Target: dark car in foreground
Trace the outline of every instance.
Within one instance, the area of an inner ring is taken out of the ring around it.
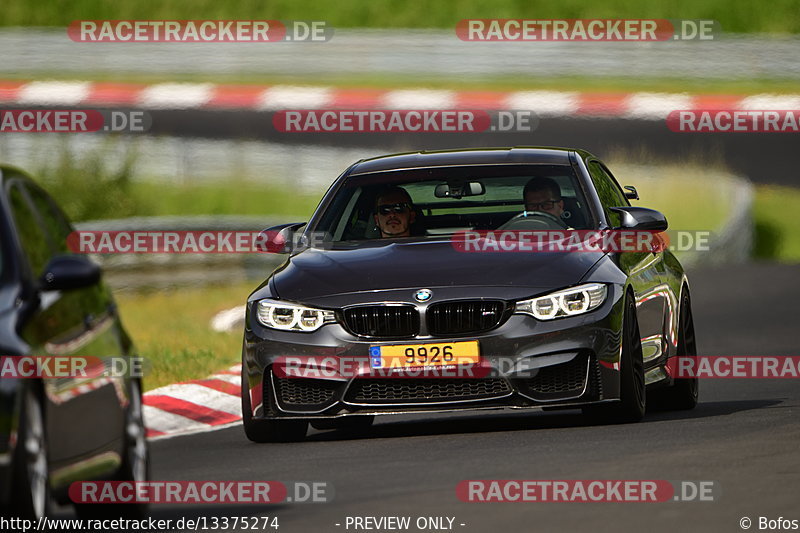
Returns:
[[[0,340],[3,374],[0,378],[0,507],[3,515],[37,518],[47,514],[51,502],[69,503],[68,488],[73,481],[110,480],[147,480],[148,452],[142,415],[141,385],[139,378],[126,371],[123,365],[134,356],[134,346],[121,324],[112,295],[101,279],[100,269],[85,256],[72,255],[67,246],[67,236],[74,230],[54,200],[23,171],[0,165]],[[75,505],[79,516],[103,516],[107,513],[137,516],[145,511],[144,505],[81,505]],[[52,365],[51,372],[33,370],[32,361],[40,362],[77,361],[87,368],[77,371]],[[89,361],[116,367],[100,368]]]
[[[242,386],[243,425],[248,438],[257,442],[303,438],[309,423],[316,428],[366,428],[377,414],[503,409],[581,408],[589,417],[612,422],[639,421],[649,403],[668,408],[693,408],[697,401],[697,380],[673,378],[668,367],[669,358],[696,353],[687,275],[674,255],[666,248],[510,251],[497,244],[472,251],[465,249],[464,235],[496,236],[506,232],[562,232],[665,231],[668,223],[661,212],[629,205],[638,195],[633,187],[622,188],[602,161],[582,150],[526,147],[407,153],[359,161],[347,169],[331,186],[308,223],[271,227],[269,244],[290,255],[248,299],[243,345]]]

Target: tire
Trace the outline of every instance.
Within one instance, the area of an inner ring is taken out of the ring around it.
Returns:
[[[149,448],[146,438],[146,429],[144,424],[141,386],[137,380],[132,379],[130,389],[130,400],[126,414],[124,441],[125,443],[123,462],[114,478],[115,481],[125,481],[144,482],[149,480],[150,460]],[[101,504],[74,504],[75,512],[81,519],[96,518],[113,518],[142,519],[147,517],[149,513],[149,506],[145,501],[135,503]]]
[[[126,440],[125,458],[117,478],[122,481],[144,482],[150,480],[150,457],[149,448],[146,437],[146,428],[144,423],[142,395],[140,383],[136,380],[131,381],[131,402],[128,410],[125,436]],[[148,503],[137,503],[135,504],[127,504],[119,506],[120,516],[127,518],[144,518],[148,516]]]
[[[623,334],[620,367],[620,401],[611,404],[591,405],[583,408],[584,414],[595,420],[605,423],[629,423],[641,421],[645,414],[647,404],[643,357],[640,334],[634,301],[631,296],[626,296],[625,309],[623,320]]]
[[[249,387],[246,386],[247,378],[245,371],[246,366],[243,361],[241,379],[241,397],[243,429],[248,439],[257,443],[280,442],[290,442],[302,440],[306,435],[309,423],[305,420],[253,420],[252,411],[249,395]]]
[[[372,425],[374,420],[374,416],[370,415],[347,416],[337,419],[323,419],[310,421],[311,426],[319,430],[327,430],[332,429],[349,433],[362,433],[367,431]]]
[[[697,377],[692,378],[675,378],[672,385],[653,392],[653,403],[655,408],[661,410],[691,410],[697,406],[699,394],[699,382]],[[687,289],[685,287],[679,310],[679,321],[677,356],[697,356],[695,332],[691,307],[690,297]]]
[[[23,395],[23,401],[20,416],[18,439],[12,468],[13,484],[10,514],[22,518],[34,520],[47,515],[50,508],[49,470],[47,459],[47,443],[45,419],[41,396],[35,386],[27,386]]]

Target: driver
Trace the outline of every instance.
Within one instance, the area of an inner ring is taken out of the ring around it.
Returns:
[[[374,220],[376,225],[380,231],[382,238],[388,238],[407,237],[411,236],[411,226],[415,221],[416,215],[411,198],[406,190],[397,186],[390,186],[380,191],[376,197]]]
[[[553,179],[545,177],[534,177],[527,182],[523,190],[523,195],[526,212],[533,211],[538,211],[548,213],[561,219],[561,217],[564,212],[564,204],[559,186]]]

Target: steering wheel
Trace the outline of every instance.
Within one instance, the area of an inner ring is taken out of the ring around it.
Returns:
[[[547,212],[539,211],[526,211],[517,215],[498,228],[499,230],[514,229],[520,230],[523,229],[538,230],[559,229],[568,229],[567,224],[559,217]]]

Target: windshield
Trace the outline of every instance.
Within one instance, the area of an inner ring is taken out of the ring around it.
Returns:
[[[382,172],[349,177],[324,211],[318,214],[316,225],[308,230],[326,235],[325,241],[346,242],[393,238],[436,238],[470,230],[535,229],[589,229],[592,225],[592,218],[572,167],[568,165],[497,165],[482,167],[443,167]]]

